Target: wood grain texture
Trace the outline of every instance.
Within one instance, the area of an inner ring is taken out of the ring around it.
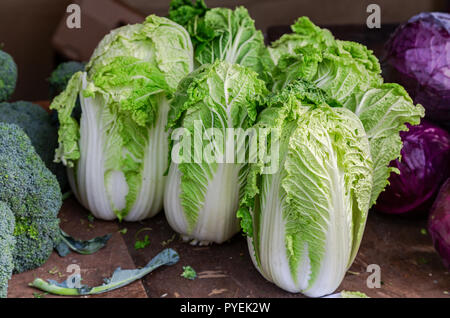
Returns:
[[[108,222],[96,220],[90,222],[87,217],[89,215],[87,211],[79,205],[75,198],[70,198],[65,202],[59,215],[61,222],[61,228],[70,235],[79,239],[85,240],[111,233],[113,234],[106,247],[92,255],[81,255],[72,253],[63,258],[59,256],[54,252],[46,263],[41,267],[32,271],[14,275],[9,285],[8,298],[25,298],[34,297],[34,293],[43,293],[38,290],[28,286],[35,278],[50,279],[60,282],[66,280],[71,273],[66,272],[67,267],[72,264],[78,265],[81,270],[82,283],[91,286],[98,286],[103,284],[103,279],[111,277],[114,270],[118,267],[125,269],[134,269],[135,265],[128,252],[128,249],[122,237],[122,234],[118,233],[119,225],[114,222]],[[108,293],[88,297],[115,298],[146,298],[147,295],[143,286],[142,282],[138,281],[130,285]],[[55,296],[47,295],[44,297],[57,297]]]
[[[237,297],[242,298],[253,297],[260,298],[271,297],[280,298],[303,297],[299,294],[291,294],[280,289],[263,278],[254,267],[250,259],[245,238],[239,233],[229,241],[221,245],[213,245],[206,247],[197,247],[184,243],[169,227],[162,212],[153,219],[144,222],[123,224],[129,231],[124,237],[132,257],[138,266],[144,266],[149,255],[153,255],[165,246],[175,249],[180,255],[181,259],[179,263],[162,271],[155,272],[143,279],[143,283],[150,297]],[[387,216],[371,211],[361,247],[356,259],[338,290],[361,291],[372,297],[450,297],[445,292],[450,292],[450,276],[433,247],[429,236],[421,233],[421,229],[426,228],[426,219],[422,217],[413,219]],[[378,264],[381,269],[381,288],[375,289],[368,288],[366,282],[371,273],[366,272],[368,264]],[[135,234],[142,228],[152,229],[141,233],[139,237],[149,235],[151,244],[144,250],[134,251]],[[193,281],[181,278],[182,266],[191,265],[197,272],[199,277]],[[165,241],[173,239],[169,244],[165,245]]]

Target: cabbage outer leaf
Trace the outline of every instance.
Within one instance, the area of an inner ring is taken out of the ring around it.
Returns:
[[[212,63],[217,59],[239,64],[247,67],[262,75],[264,66],[261,63],[261,55],[265,49],[263,36],[261,32],[255,29],[254,22],[249,15],[247,10],[242,7],[237,7],[234,11],[222,8],[216,8],[207,12],[205,16],[205,22],[206,28],[211,28],[214,33],[214,40],[197,47],[195,55],[196,61],[201,64]]]
[[[58,133],[58,138],[59,146],[56,150],[55,155],[55,161],[60,162],[69,167],[73,167],[74,163],[72,163],[80,158],[80,153],[78,143],[80,137],[79,126],[78,122],[71,116],[73,110],[75,106],[78,94],[82,86],[82,82],[83,72],[76,72],[69,81],[65,90],[53,100],[50,108],[58,111],[58,115],[60,126]]]
[[[360,92],[347,99],[343,106],[351,110],[359,117],[363,124],[369,139],[371,149],[372,159],[374,163],[374,184],[371,199],[371,206],[375,203],[379,195],[385,188],[389,184],[388,179],[391,172],[398,172],[397,168],[389,167],[389,163],[393,160],[400,157],[400,152],[402,147],[402,143],[399,132],[407,130],[405,123],[416,125],[420,123],[420,119],[425,115],[424,108],[419,104],[415,105],[403,87],[397,84],[390,83],[386,83],[380,86],[368,89],[364,92]]]
[[[312,23],[308,17],[301,17],[291,26],[292,34],[284,34],[281,38],[276,41],[274,41],[268,49],[269,53],[274,65],[277,65],[281,57],[281,56],[294,54],[296,49],[311,45],[315,48],[322,50],[334,44],[334,38],[330,31],[318,27]]]
[[[358,43],[351,42],[337,41],[334,47],[330,47],[322,50],[311,45],[297,48],[293,54],[286,54],[281,57],[273,73],[274,83],[272,89],[275,92],[282,90],[290,82],[299,78],[309,81],[326,91],[332,98],[341,103],[343,102],[353,94],[381,84],[383,80],[379,74],[379,65],[372,61],[373,57],[370,52]]]

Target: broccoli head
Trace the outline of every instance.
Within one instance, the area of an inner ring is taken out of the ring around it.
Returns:
[[[59,220],[57,216],[62,204],[62,196],[57,179],[47,168],[35,150],[27,134],[18,126],[12,124],[0,123],[0,200],[6,203],[14,214],[16,222],[14,233],[16,240],[16,247],[13,254],[15,272],[22,272],[39,267],[48,259],[54,247],[61,238],[59,228]]]
[[[55,150],[58,146],[58,129],[54,124],[53,126],[49,113],[39,106],[30,102],[20,101],[12,103],[0,103],[0,122],[14,124],[22,128],[29,137],[36,151],[49,169],[55,174],[60,185],[61,189],[65,190],[68,184],[66,171],[65,167],[61,164],[54,162],[54,156]]]
[[[15,219],[14,215],[6,203],[0,201],[0,298],[6,298],[7,296],[8,283],[11,277],[13,270],[14,266],[13,259],[13,253],[15,249],[15,238],[13,234],[15,226]]]
[[[0,50],[0,102],[8,100],[11,96],[15,89],[17,80],[17,66],[13,59],[9,54],[5,52]]]

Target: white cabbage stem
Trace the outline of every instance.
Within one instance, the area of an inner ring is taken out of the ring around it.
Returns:
[[[176,164],[172,163],[169,172],[169,179],[166,186],[166,190],[164,200],[164,208],[166,217],[172,229],[181,234],[185,241],[191,241],[192,244],[206,245],[213,242],[221,244],[233,236],[240,230],[239,221],[236,216],[236,212],[239,204],[239,173],[242,166],[234,164],[218,164],[217,169],[212,180],[209,180],[203,206],[198,213],[197,221],[194,228],[190,231],[184,210],[181,203],[180,195],[181,173]]]
[[[68,168],[69,181],[72,189],[79,202],[97,218],[105,220],[113,220],[117,218],[117,213],[126,209],[126,199],[129,189],[124,173],[120,171],[105,171],[105,160],[108,144],[107,135],[104,131],[107,124],[104,112],[108,111],[104,104],[103,97],[85,98],[80,94],[82,113],[80,124],[80,158],[74,168]],[[163,174],[167,168],[168,140],[168,134],[165,130],[169,108],[169,102],[166,98],[161,97],[157,121],[153,127],[149,129],[143,167],[141,185],[136,199],[129,211],[125,211],[124,221],[139,221],[156,215],[162,208],[165,182],[166,178]],[[83,77],[83,89],[87,86],[86,73]]]
[[[302,293],[307,296],[314,297],[319,297],[333,293],[339,286],[345,275],[349,261],[352,243],[352,231],[351,214],[347,213],[351,210],[351,199],[339,192],[343,189],[343,174],[335,173],[333,177],[334,191],[330,200],[328,227],[325,231],[327,235],[325,252],[318,276],[314,283],[310,287],[311,269],[309,256],[310,248],[305,241],[303,248],[303,258],[297,268],[298,277],[293,277],[289,266],[289,261],[286,249],[286,221],[284,217],[285,213],[283,191],[281,185],[281,172],[272,175],[263,175],[263,194],[260,200],[260,225],[258,230],[260,267],[255,257],[255,248],[252,238],[248,238],[249,253],[255,266],[264,277],[284,290],[294,293]],[[339,171],[336,166],[331,172]]]

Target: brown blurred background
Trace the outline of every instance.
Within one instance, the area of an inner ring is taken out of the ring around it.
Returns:
[[[52,38],[61,21],[66,15],[66,8],[74,0],[0,0],[0,43],[4,43],[4,50],[13,55],[19,67],[19,76],[18,85],[12,100],[24,99],[29,101],[48,99],[48,86],[46,80],[56,65],[61,59],[52,44]],[[238,5],[245,5],[256,22],[256,26],[265,33],[268,27],[276,25],[289,25],[299,16],[305,15],[310,17],[312,21],[320,25],[331,25],[364,24],[367,18],[366,8],[372,2],[381,6],[381,23],[402,23],[412,16],[423,11],[449,11],[449,0],[446,0],[290,0],[206,0],[207,5],[211,7],[219,6],[234,7]],[[121,0],[120,2],[130,8],[139,15],[145,16],[152,13],[166,16],[170,0]],[[106,31],[102,29],[96,31],[87,27],[83,28],[84,22],[82,18],[82,30],[72,33],[78,43],[93,41],[97,42]],[[81,10],[84,6],[99,0],[83,0],[81,4]],[[100,14],[105,17],[115,14],[106,10]],[[96,19],[100,17],[96,12],[90,19]]]

